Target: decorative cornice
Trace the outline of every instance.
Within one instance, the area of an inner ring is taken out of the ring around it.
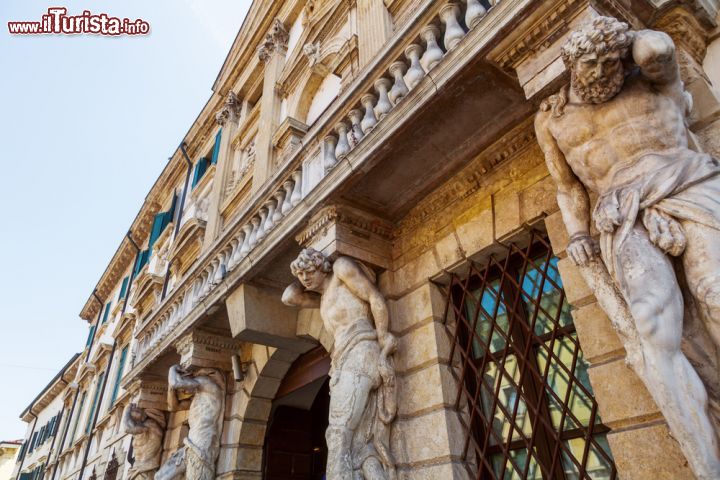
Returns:
[[[238,123],[240,116],[242,102],[235,93],[231,91],[228,95],[223,106],[216,115],[216,120],[219,125],[223,127],[227,124],[228,121],[232,123]]]
[[[523,25],[515,30],[517,33],[508,37],[516,37],[509,41],[495,53],[491,54],[491,59],[507,72],[513,74],[515,69],[524,59],[549,47],[557,39],[569,30],[569,25],[573,18],[587,7],[587,2],[583,0],[562,0],[554,2],[548,2],[549,8],[538,18],[528,25]]]
[[[283,52],[287,47],[289,39],[289,33],[280,19],[275,18],[273,22],[273,26],[267,34],[264,40],[258,48],[258,57],[262,62],[266,62],[274,51]]]

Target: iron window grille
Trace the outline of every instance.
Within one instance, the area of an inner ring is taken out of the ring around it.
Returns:
[[[458,387],[456,402],[465,434],[463,455],[468,465],[477,470],[477,479],[616,480],[617,472],[606,438],[609,429],[602,424],[587,372],[588,364],[584,359],[557,266],[558,259],[553,254],[548,239],[542,234],[534,231],[525,242],[507,245],[507,256],[500,260],[491,255],[482,265],[471,262],[467,276],[452,275],[447,291],[445,322],[453,339],[451,355]]]

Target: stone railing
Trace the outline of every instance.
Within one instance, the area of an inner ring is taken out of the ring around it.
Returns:
[[[133,366],[174,332],[176,326],[233,270],[263,241],[321,180],[371,132],[421,81],[451,51],[462,41],[469,31],[478,26],[488,11],[479,0],[468,0],[464,2],[449,1],[443,4],[420,31],[420,41],[407,44],[401,57],[387,62],[389,67],[372,83],[373,90],[359,93],[340,108],[342,121],[310,132],[310,136],[323,139],[320,156],[315,150],[303,149],[292,157],[270,183],[274,188],[263,189],[265,195],[253,203],[256,207],[242,215],[231,225],[217,247],[212,249],[207,257],[199,260],[201,265],[165,300],[165,304],[138,327],[136,334],[138,342]],[[307,178],[313,162],[321,162],[320,175]],[[491,9],[501,0],[490,0]]]

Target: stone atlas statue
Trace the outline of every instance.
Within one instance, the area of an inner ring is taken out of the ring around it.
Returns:
[[[720,167],[717,160],[691,148],[692,138],[685,123],[693,102],[683,87],[673,41],[664,33],[650,30],[630,31],[628,25],[610,17],[598,17],[571,34],[561,53],[572,77],[569,85],[543,103],[536,119],[536,133],[550,172],[557,185],[557,199],[570,239],[567,252],[593,290],[625,342],[630,363],[648,387],[698,479],[720,479],[720,459],[717,435],[709,413],[707,389],[681,349],[685,310],[684,297],[695,304],[708,335],[717,346],[720,342]],[[600,233],[599,247],[590,234],[591,220]],[[587,191],[599,196],[591,213]]]
[[[173,454],[160,469],[154,477],[158,480],[168,480],[185,478],[189,480],[215,480],[215,466],[220,448],[220,436],[222,429],[225,393],[225,377],[219,370],[208,368],[199,368],[192,371],[184,369],[179,365],[173,365],[169,372],[169,406],[172,411],[189,407],[188,421],[189,425],[188,437],[184,440],[184,446]]]
[[[126,432],[132,435],[134,462],[128,474],[128,480],[152,480],[160,465],[162,450],[162,441],[166,424],[165,414],[161,410],[140,408],[132,402],[124,412],[124,424]]]
[[[388,331],[389,319],[387,303],[374,282],[374,273],[364,265],[348,257],[341,256],[332,263],[321,252],[305,248],[291,265],[292,274],[299,280],[286,288],[282,298],[286,305],[307,308],[319,308],[325,329],[334,337],[334,346],[331,353],[329,426],[326,432],[328,449],[327,478],[334,480],[394,480],[396,476],[395,463],[389,447],[390,428],[397,411],[395,370],[391,355],[396,349],[397,341]]]

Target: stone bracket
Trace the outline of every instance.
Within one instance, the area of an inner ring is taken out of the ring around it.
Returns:
[[[177,352],[180,356],[180,363],[183,368],[193,367],[200,368],[216,368],[229,371],[232,367],[232,355],[237,354],[240,348],[240,341],[223,336],[210,333],[200,330],[194,330],[179,339],[175,345]]]

